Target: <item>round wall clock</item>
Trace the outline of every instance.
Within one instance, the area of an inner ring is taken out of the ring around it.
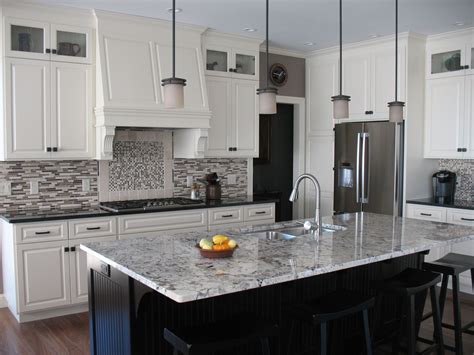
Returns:
[[[272,83],[277,86],[284,86],[288,79],[288,72],[286,68],[283,64],[277,63],[276,63],[271,66],[269,74]]]

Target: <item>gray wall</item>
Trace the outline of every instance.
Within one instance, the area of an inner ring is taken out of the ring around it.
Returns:
[[[281,87],[278,87],[278,95],[284,96],[305,97],[305,59],[301,58],[280,55],[269,53],[269,67],[276,62],[282,64],[288,69],[288,79],[285,85]],[[265,60],[265,52],[260,52],[260,79],[261,87],[265,86],[266,75]],[[270,81],[270,86],[274,86],[271,83]]]

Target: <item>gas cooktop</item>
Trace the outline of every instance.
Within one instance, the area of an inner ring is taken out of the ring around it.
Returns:
[[[205,206],[205,203],[201,200],[193,200],[186,198],[162,198],[160,199],[153,199],[137,200],[123,201],[101,202],[99,206],[102,209],[113,212],[117,213],[122,212],[128,212],[148,210],[160,210],[174,208],[183,208],[193,206]]]

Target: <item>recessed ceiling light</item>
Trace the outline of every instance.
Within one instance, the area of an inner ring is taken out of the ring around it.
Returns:
[[[304,45],[307,46],[313,46],[317,44],[315,42],[307,41],[309,42],[305,42]]]
[[[183,10],[180,8],[176,8],[175,11],[175,13],[181,13]],[[169,8],[166,10],[170,13],[174,10],[171,8]]]
[[[460,27],[465,25],[465,23],[463,22],[457,22],[453,24],[455,25],[453,26],[457,26]]]
[[[248,32],[257,32],[257,29],[256,28],[246,27],[248,28],[244,28],[243,31]]]
[[[377,34],[372,34],[368,36],[371,38],[377,38],[380,36]]]

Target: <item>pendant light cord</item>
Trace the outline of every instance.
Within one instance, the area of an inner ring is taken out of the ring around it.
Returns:
[[[176,32],[175,27],[176,4],[176,0],[173,0],[172,15],[172,77],[175,78],[175,33]]]
[[[342,56],[342,0],[339,0],[339,31],[340,57],[339,64],[340,68],[339,79],[339,94],[342,95],[342,73],[343,69]]]
[[[266,88],[270,87],[269,86],[269,74],[270,76],[269,69],[269,0],[266,0]]]
[[[395,0],[395,102],[399,101],[398,100],[398,0]]]

